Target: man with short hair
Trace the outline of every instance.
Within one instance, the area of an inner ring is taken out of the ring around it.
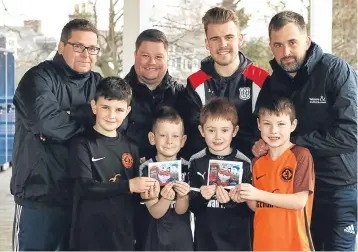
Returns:
[[[176,108],[178,105],[178,98],[184,89],[183,85],[177,83],[169,73],[167,69],[168,65],[168,42],[164,33],[156,29],[149,29],[144,31],[137,37],[136,44],[136,48],[134,53],[135,63],[128,74],[126,75],[125,80],[131,85],[133,92],[132,109],[128,117],[128,125],[125,131],[129,138],[133,140],[139,147],[139,151],[142,161],[155,155],[156,151],[154,147],[150,144],[147,136],[151,129],[153,122],[153,113],[161,106],[166,105]]]
[[[277,14],[272,18],[269,27],[270,46],[275,58],[270,62],[273,71],[272,76],[264,85],[257,102],[258,106],[269,97],[284,96],[292,99],[296,108],[297,118],[299,122],[295,132],[291,137],[291,142],[309,149],[313,157],[316,179],[313,211],[312,215],[311,230],[315,250],[334,251],[354,251],[357,228],[357,74],[347,62],[333,55],[324,53],[320,47],[308,37],[304,19],[300,14],[290,11],[285,11]],[[263,140],[259,140],[252,149],[256,157],[262,155],[266,150]]]
[[[200,110],[212,97],[226,97],[234,103],[240,117],[239,124],[240,129],[237,135],[233,140],[232,145],[248,156],[252,156],[251,147],[254,141],[255,123],[255,119],[252,114],[258,93],[265,80],[268,75],[267,71],[255,66],[244,54],[239,51],[243,38],[240,32],[240,25],[238,17],[234,11],[220,7],[216,7],[208,10],[202,19],[206,35],[205,44],[210,53],[210,56],[201,61],[201,69],[197,72],[189,76],[186,88],[186,100],[183,104],[181,114],[185,123],[185,129],[188,136],[188,140],[184,148],[184,157],[187,158],[204,148],[206,145],[198,130]]]
[[[11,192],[14,196],[15,204],[15,213],[13,233],[13,247],[14,251],[33,250],[63,250],[67,248],[72,202],[68,166],[68,143],[72,137],[84,131],[84,109],[95,95],[96,86],[101,78],[100,74],[90,71],[96,60],[100,48],[97,47],[97,29],[89,21],[82,19],[76,19],[67,23],[63,28],[57,54],[53,60],[43,62],[31,68],[22,78],[15,92],[14,101],[16,113],[15,135],[13,153],[13,165],[11,183]]]
[[[180,95],[184,90],[184,86],[177,83],[169,73],[167,69],[168,53],[168,41],[164,33],[156,29],[146,29],[136,39],[134,56],[135,62],[130,71],[125,78],[132,88],[133,94],[130,113],[127,117],[127,125],[121,128],[129,138],[137,144],[139,148],[139,153],[142,163],[147,160],[156,155],[156,148],[149,143],[148,134],[151,131],[153,123],[153,116],[160,107],[164,106],[177,107]],[[142,250],[146,239],[146,232],[144,232],[148,227],[150,219],[146,208],[143,204],[142,206],[138,206],[135,219],[136,225],[135,231],[136,233],[136,250]]]

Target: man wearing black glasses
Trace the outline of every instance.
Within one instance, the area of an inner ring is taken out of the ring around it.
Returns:
[[[57,53],[53,60],[43,62],[32,68],[24,75],[19,84],[14,97],[14,103],[16,110],[16,122],[12,161],[13,165],[11,183],[11,192],[14,196],[15,203],[15,213],[13,233],[13,251],[38,250],[67,250],[70,223],[71,203],[71,193],[69,181],[68,160],[68,143],[71,138],[85,130],[84,109],[94,96],[97,84],[101,78],[100,74],[91,71],[100,50],[97,46],[97,30],[89,21],[81,19],[75,19],[66,24],[62,31]]]

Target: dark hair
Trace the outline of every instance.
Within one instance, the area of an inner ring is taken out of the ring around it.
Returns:
[[[212,99],[202,108],[200,115],[200,125],[203,126],[209,118],[222,119],[226,120],[231,121],[235,128],[238,124],[238,114],[236,108],[233,103],[229,100],[225,98],[221,98],[217,97]]]
[[[96,27],[89,21],[85,19],[73,19],[64,26],[62,30],[61,35],[60,41],[67,43],[69,39],[70,39],[72,35],[72,31],[76,31],[74,30],[81,31],[89,31],[95,33],[97,36],[98,38],[98,32]]]
[[[165,51],[166,50],[168,50],[168,41],[165,35],[162,31],[155,29],[147,29],[140,33],[140,34],[137,38],[135,44],[136,48],[136,52],[138,50],[142,43],[142,42],[146,41],[155,42],[160,42],[164,44]]]
[[[125,100],[130,104],[132,97],[132,90],[129,84],[123,79],[119,77],[107,77],[103,79],[102,79],[97,86],[95,95],[94,100],[97,101],[99,97],[103,97],[108,100]]]
[[[202,19],[202,23],[204,24],[205,34],[207,33],[207,29],[209,24],[222,24],[226,23],[230,21],[233,21],[238,28],[240,28],[240,24],[239,19],[236,13],[232,10],[227,9],[223,7],[216,7],[209,9],[205,14]]]
[[[292,123],[296,118],[296,114],[295,109],[293,102],[288,98],[284,97],[280,97],[278,98],[268,98],[263,100],[258,109],[258,118],[259,118],[266,113],[273,114],[277,116],[279,116],[283,114],[288,114]]]
[[[177,111],[173,108],[169,106],[160,106],[156,111],[153,117],[153,121],[152,132],[154,132],[158,122],[168,122],[176,124],[182,123],[183,127],[183,133],[184,131],[184,126],[183,121],[181,117]]]
[[[306,24],[302,15],[292,11],[284,11],[275,15],[271,20],[269,24],[268,33],[269,31],[269,37],[271,40],[271,32],[272,30],[277,31],[279,30],[289,23],[293,23],[298,27],[300,31],[305,32],[307,32]]]

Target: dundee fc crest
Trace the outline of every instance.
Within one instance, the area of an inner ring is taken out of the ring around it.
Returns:
[[[241,87],[243,88],[239,88],[239,98],[242,100],[247,100],[251,98],[251,91],[249,87]]]

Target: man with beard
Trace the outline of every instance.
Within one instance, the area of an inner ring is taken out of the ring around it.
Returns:
[[[124,129],[129,138],[133,140],[139,147],[139,151],[142,161],[155,155],[156,151],[154,147],[150,144],[147,136],[150,131],[153,124],[153,115],[158,108],[164,105],[173,107],[177,107],[177,102],[179,94],[184,90],[184,86],[176,82],[169,74],[167,69],[168,51],[168,42],[164,33],[156,29],[149,29],[142,32],[138,37],[136,41],[136,49],[134,54],[135,58],[135,63],[125,78],[132,88],[133,92],[133,99],[131,105],[132,109],[128,117],[128,124]]]
[[[255,106],[257,95],[268,74],[265,70],[253,65],[252,63],[243,53],[239,52],[239,46],[243,43],[243,38],[240,32],[239,19],[234,11],[219,7],[215,7],[207,11],[202,20],[206,35],[205,43],[206,47],[210,52],[210,56],[202,60],[200,70],[188,77],[186,91],[186,101],[180,111],[185,123],[185,129],[188,136],[188,140],[183,151],[183,156],[187,158],[199,151],[205,147],[205,142],[198,129],[200,110],[212,97],[223,97],[227,98],[233,102],[240,116],[244,120],[240,120],[240,131],[233,140],[233,147],[238,149],[246,155],[252,155],[251,151],[251,147],[254,142],[253,134],[254,132],[255,119],[252,113]]]
[[[285,11],[275,15],[269,25],[270,46],[275,59],[270,62],[273,70],[272,76],[264,85],[257,102],[257,108],[268,98],[282,96],[289,97],[294,103],[299,123],[290,141],[309,149],[313,157],[316,177],[315,197],[312,215],[311,230],[315,250],[336,251],[354,251],[357,223],[357,74],[347,62],[333,55],[323,53],[322,49],[307,36],[306,25],[302,16],[294,12]],[[266,147],[263,141],[259,140],[253,147],[253,153],[257,156],[264,155]]]

